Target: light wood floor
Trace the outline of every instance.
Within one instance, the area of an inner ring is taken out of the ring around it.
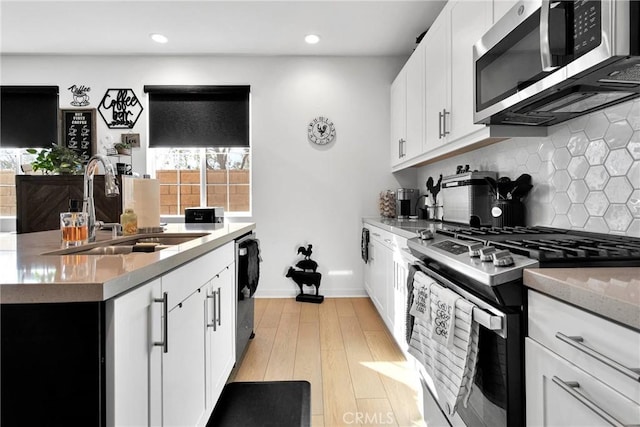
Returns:
[[[292,299],[255,299],[255,337],[250,343],[241,364],[237,367],[233,381],[293,380],[307,380],[311,383],[312,427],[321,427],[374,425],[393,426],[425,426],[418,408],[418,381],[370,300],[366,298],[326,298],[322,304],[300,303]]]

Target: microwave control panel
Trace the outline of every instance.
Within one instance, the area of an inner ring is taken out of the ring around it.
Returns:
[[[574,58],[581,56],[601,44],[601,1],[583,0],[573,2],[573,18]]]

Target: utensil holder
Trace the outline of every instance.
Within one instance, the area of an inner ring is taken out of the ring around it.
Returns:
[[[525,226],[525,208],[523,203],[519,200],[512,200],[500,199],[493,201],[491,210],[492,222],[493,227],[504,227]]]

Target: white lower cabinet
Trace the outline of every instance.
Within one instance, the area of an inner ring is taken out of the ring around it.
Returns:
[[[406,305],[406,285],[408,265],[401,255],[402,248],[406,247],[406,238],[402,237],[381,229],[368,225],[370,232],[369,261],[365,268],[365,288],[384,322],[402,350],[406,350],[406,341],[405,337],[406,323],[405,317]]]
[[[162,341],[162,304],[154,301],[162,299],[161,279],[156,279],[114,299],[107,301],[105,310],[106,324],[106,420],[107,426],[162,426],[161,404],[162,396],[162,347],[153,345]]]
[[[626,397],[591,375],[583,371],[531,339],[525,338],[526,370],[527,425],[539,427],[601,426],[624,425],[636,425],[640,420],[640,405]]]
[[[205,426],[235,362],[235,309],[234,244],[231,242],[127,293],[106,302],[106,314],[107,426]]]
[[[233,309],[235,305],[235,296],[233,282],[233,273],[235,269],[235,263],[228,266],[212,279],[207,286],[205,306],[206,332],[206,377],[207,381],[206,388],[206,400],[207,414],[213,409],[232,370],[235,362],[235,313]]]
[[[184,300],[172,306],[168,313],[168,327],[166,337],[168,341],[168,351],[163,354],[162,367],[162,402],[163,426],[192,426],[201,425],[201,421],[204,417],[206,408],[205,399],[205,334],[204,314],[202,310],[203,292],[196,292]]]
[[[583,426],[640,425],[640,345],[640,332],[636,331],[535,291],[528,290],[528,336],[525,341],[526,391],[526,417],[528,426]]]

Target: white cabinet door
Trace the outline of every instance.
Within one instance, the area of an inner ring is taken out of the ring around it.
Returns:
[[[425,61],[424,57],[425,53],[425,44],[421,43],[417,47],[409,59],[405,67],[406,71],[406,146],[403,160],[408,160],[415,157],[421,153],[424,137],[424,123],[425,119],[424,115],[425,99]]]
[[[162,298],[160,279],[143,285],[121,296],[107,301],[105,317],[107,334],[106,343],[106,362],[107,426],[161,426],[161,367],[162,347],[155,346],[154,342],[162,342],[162,304],[154,301]]]
[[[206,389],[208,414],[213,409],[232,370],[235,362],[235,297],[235,263],[232,263],[215,276],[206,287],[205,317],[206,321],[206,350],[207,358]],[[205,424],[207,420],[203,420]]]
[[[425,121],[426,125],[425,138],[422,151],[427,152],[439,147],[445,142],[445,133],[443,117],[450,113],[449,102],[450,47],[449,40],[449,20],[441,14],[436,20],[423,39],[425,46],[425,69],[426,87],[425,110]],[[447,11],[446,6],[442,14]]]
[[[391,162],[392,166],[402,162],[405,158],[407,136],[406,121],[407,106],[406,87],[406,68],[403,68],[391,85],[390,96],[390,136]]]
[[[168,328],[167,332],[168,350],[163,356],[162,364],[163,414],[163,423],[164,427],[175,426],[196,426],[204,416],[206,408],[205,401],[205,320],[202,308],[206,297],[204,284],[200,292],[196,291],[184,300],[171,308],[168,314]]]
[[[393,327],[392,334],[401,350],[406,353],[408,349],[408,345],[406,341],[406,315],[407,289],[406,285],[408,273],[408,264],[402,257],[400,251],[395,251],[393,255],[393,287],[394,291],[393,304]]]
[[[387,265],[386,261],[388,258],[387,253],[388,249],[380,242],[372,238],[371,245],[370,259],[371,267],[371,286],[372,292],[370,295],[372,301],[383,318],[386,304],[386,292],[387,270]]]
[[[551,427],[631,425],[640,423],[640,405],[617,392],[594,377],[578,368],[531,339],[525,338],[526,395],[526,411],[527,425],[533,427]],[[605,421],[604,416],[609,416],[620,424]]]
[[[451,78],[450,82],[451,94],[450,114],[446,115],[444,127],[450,132],[447,136],[447,141],[453,141],[486,127],[482,125],[474,125],[473,120],[473,90],[474,86],[473,61],[472,47],[492,25],[492,1],[488,0],[471,1],[463,1],[452,4],[450,15],[451,51]]]

